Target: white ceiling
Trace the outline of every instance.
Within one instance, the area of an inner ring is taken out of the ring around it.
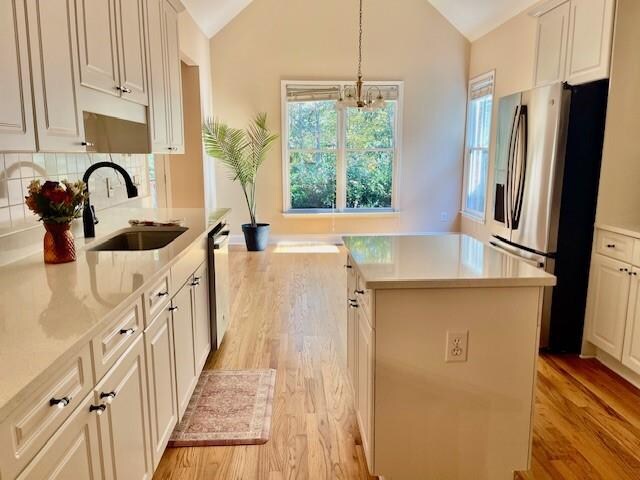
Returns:
[[[185,6],[193,18],[200,28],[208,37],[212,37],[254,0],[182,0]]]
[[[466,37],[472,41],[482,36],[533,4],[539,0],[427,0]],[[212,37],[254,0],[182,0],[186,7],[198,25],[207,36]]]
[[[537,2],[539,0],[429,0],[432,5],[445,17],[466,37],[471,41],[474,41]]]

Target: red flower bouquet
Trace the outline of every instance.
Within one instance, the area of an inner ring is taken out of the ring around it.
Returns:
[[[42,185],[39,180],[35,180],[30,183],[28,190],[29,194],[25,198],[27,207],[37,215],[44,224],[46,232],[44,239],[44,257],[45,263],[64,263],[76,260],[74,239],[70,229],[70,222],[81,215],[82,207],[88,195],[83,181],[72,183],[65,181],[60,182],[52,181],[47,181]]]

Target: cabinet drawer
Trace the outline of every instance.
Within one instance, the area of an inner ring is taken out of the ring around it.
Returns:
[[[96,380],[100,380],[108,370],[143,331],[142,307],[140,298],[134,304],[115,317],[91,342],[93,361],[94,373]]]
[[[194,272],[207,260],[207,243],[208,239],[206,235],[203,238],[196,242],[188,249],[187,253],[176,262],[171,269],[171,279],[173,292],[177,292],[189,279]]]
[[[145,327],[149,326],[158,313],[169,305],[172,294],[170,278],[170,272],[167,272],[144,293],[143,298],[145,313]]]
[[[367,318],[369,325],[373,328],[375,324],[374,314],[374,292],[370,289],[366,289],[364,281],[360,275],[358,275],[357,283],[357,287],[355,292],[358,303],[363,310],[363,312]]]
[[[0,427],[0,478],[13,478],[26,465],[76,408],[91,390],[94,384],[91,368],[91,357],[88,343],[84,348],[55,373],[47,383],[23,401],[21,405],[8,416]],[[51,404],[57,400],[65,400],[57,404]]]
[[[636,239],[634,240],[633,249],[632,260],[632,264],[638,267],[640,267],[640,240]]]
[[[596,252],[606,256],[630,263],[632,259],[633,254],[634,238],[603,230],[597,230],[596,248]]]

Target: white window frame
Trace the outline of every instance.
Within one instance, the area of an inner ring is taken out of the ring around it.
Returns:
[[[468,85],[467,108],[467,112],[465,124],[465,144],[463,170],[463,183],[461,205],[461,214],[466,217],[483,224],[486,223],[486,213],[488,204],[489,173],[491,161],[491,141],[493,133],[493,126],[494,120],[493,115],[495,104],[495,70],[490,71],[474,77],[470,79]],[[471,150],[469,134],[470,107],[472,99],[471,95],[474,85],[487,82],[490,79],[492,88],[491,100],[492,98],[492,110],[489,131],[489,144],[486,149],[488,158],[487,167],[487,180],[484,193],[484,211],[480,212],[467,209],[466,204],[466,200],[468,191],[468,174],[470,170],[470,166]]]
[[[398,190],[402,143],[403,93],[404,81],[366,81],[364,86],[395,86],[398,90],[398,95],[395,118],[394,141],[394,158],[392,164],[392,179],[391,208],[376,208],[372,209],[358,208],[346,208],[346,142],[344,124],[345,112],[338,110],[338,131],[336,164],[336,207],[332,209],[291,209],[290,185],[289,144],[288,140],[289,130],[287,99],[287,86],[291,85],[304,86],[326,86],[331,85],[343,87],[353,87],[354,81],[337,81],[281,80],[281,111],[283,194],[283,215],[288,216],[306,217],[329,216],[389,216],[399,212],[399,197]]]

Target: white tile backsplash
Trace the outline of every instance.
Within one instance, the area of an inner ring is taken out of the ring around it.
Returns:
[[[148,159],[144,154],[81,154],[47,153],[26,154],[0,153],[0,232],[34,222],[38,219],[24,206],[24,198],[29,184],[35,177],[43,182],[47,180],[62,180],[75,181],[80,180],[89,165],[101,161],[112,161],[123,166],[138,183],[139,198],[149,195]],[[99,210],[120,204],[128,200],[122,177],[114,170],[105,168],[94,172],[89,183],[92,204]],[[107,178],[112,188],[107,191]]]

